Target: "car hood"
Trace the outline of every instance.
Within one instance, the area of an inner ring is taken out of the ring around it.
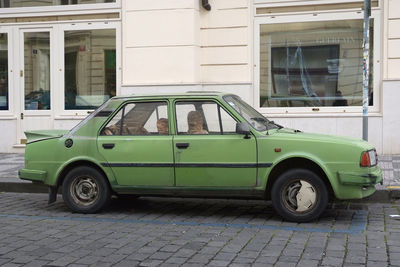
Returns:
[[[36,141],[60,137],[67,133],[70,130],[36,130],[32,131],[25,131],[25,134],[27,138],[27,143],[35,142]]]
[[[361,148],[368,150],[374,148],[371,144],[361,139],[351,137],[332,135],[324,134],[308,133],[288,128],[282,128],[269,133],[271,135],[280,136],[284,136],[288,138],[307,141],[311,140],[314,142],[319,142],[339,144],[348,145],[355,145]]]

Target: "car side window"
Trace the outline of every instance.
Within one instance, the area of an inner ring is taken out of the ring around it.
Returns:
[[[167,102],[139,102],[137,103],[129,103],[123,106],[118,112],[101,131],[101,135],[169,135],[169,127],[167,107]]]
[[[216,103],[211,101],[183,101],[181,102],[177,102],[175,106],[176,110],[178,134],[201,134],[205,135],[210,134],[231,134],[236,132],[236,120],[231,117],[225,110]]]

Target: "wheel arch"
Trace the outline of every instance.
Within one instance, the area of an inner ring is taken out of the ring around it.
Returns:
[[[90,167],[97,170],[98,171],[103,175],[111,191],[112,189],[111,184],[108,176],[104,170],[97,164],[92,161],[85,159],[79,159],[68,163],[64,166],[63,167],[57,176],[57,181],[56,186],[57,188],[61,186],[62,186],[64,180],[69,171],[70,171],[75,168],[81,166],[85,166]]]
[[[334,198],[335,194],[330,181],[326,173],[321,166],[314,161],[310,159],[302,157],[292,157],[283,160],[276,164],[271,171],[268,176],[266,188],[266,198],[269,199],[271,198],[271,190],[273,185],[279,176],[286,171],[297,168],[310,170],[318,175],[323,181],[328,191],[330,200]]]

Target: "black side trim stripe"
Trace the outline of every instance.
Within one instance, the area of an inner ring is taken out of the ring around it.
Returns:
[[[179,163],[175,164],[173,163],[102,163],[100,164],[104,167],[200,167],[223,168],[256,168],[256,167],[260,168],[271,167],[273,163],[245,164],[247,163],[239,164],[233,164],[217,163],[213,164],[207,163]]]
[[[257,167],[262,168],[267,168],[272,166],[274,164],[270,163],[259,163],[258,162]]]
[[[101,163],[102,166],[107,167],[174,167],[174,164],[172,163]]]

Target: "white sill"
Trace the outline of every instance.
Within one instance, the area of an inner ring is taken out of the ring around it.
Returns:
[[[321,113],[322,112],[308,113],[293,112],[289,113],[268,113],[261,111],[260,112],[260,113],[267,117],[282,118],[324,118],[322,117],[330,118],[351,117],[362,118],[363,114],[359,112],[355,113],[356,112],[344,112],[340,113],[336,112],[330,112],[332,113],[327,112]],[[378,112],[372,112],[368,114],[368,118],[375,117],[382,117],[382,113]]]

